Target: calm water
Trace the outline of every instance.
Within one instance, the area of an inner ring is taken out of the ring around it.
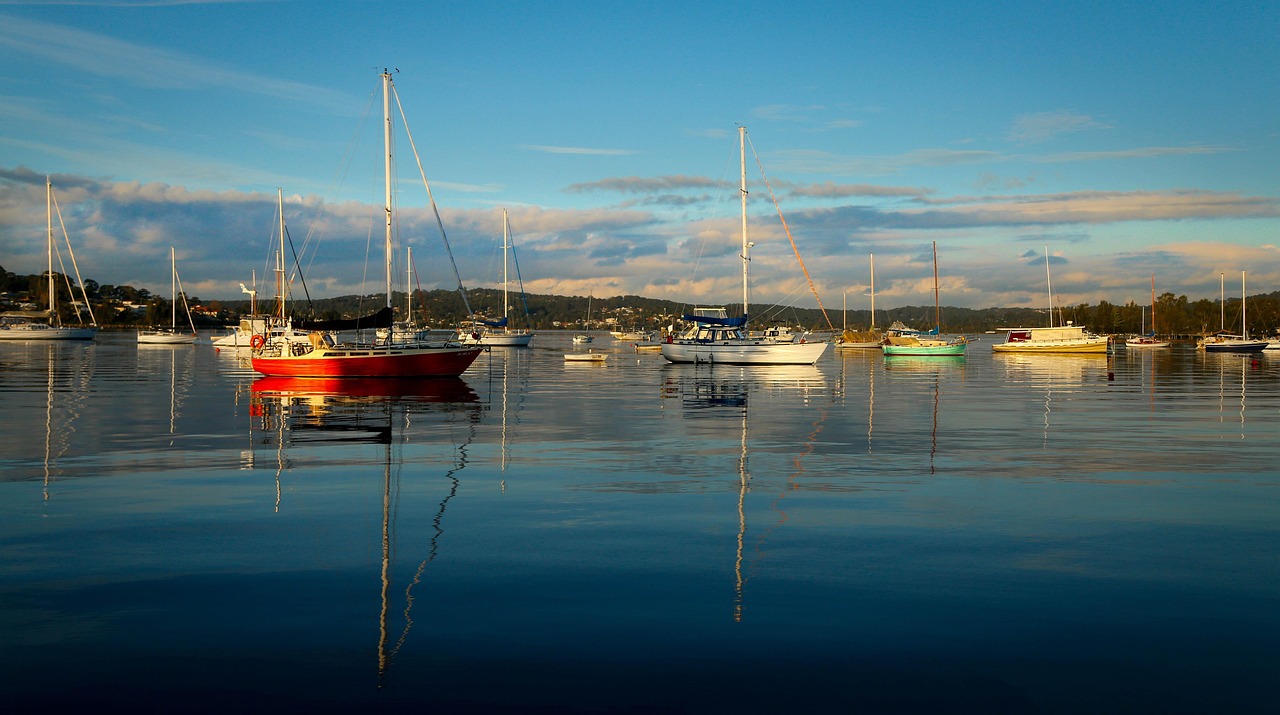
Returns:
[[[981,341],[964,361],[828,353],[815,368],[668,367],[657,354],[636,354],[602,334],[594,346],[612,352],[606,365],[566,364],[567,333],[539,335],[536,348],[491,352],[459,380],[354,384],[339,393],[324,385],[261,380],[231,355],[201,346],[135,346],[132,334],[109,334],[88,345],[0,344],[0,680],[9,706],[126,703],[135,709],[220,711],[237,704],[290,711],[387,709],[670,712],[1273,712],[1280,673],[1280,451],[1280,359],[1205,355],[1188,348],[1104,357],[993,356]]]

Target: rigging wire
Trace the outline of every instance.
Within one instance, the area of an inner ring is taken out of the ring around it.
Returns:
[[[762,163],[748,135],[748,141],[751,145],[753,155],[755,159],[765,185],[776,209],[784,230],[787,236],[808,283],[810,290],[813,294],[820,310],[830,329],[834,331],[834,326],[828,315],[809,273],[806,268],[797,246],[781,210],[771,185],[766,175]]]

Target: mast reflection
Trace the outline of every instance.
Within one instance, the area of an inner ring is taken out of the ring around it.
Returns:
[[[371,444],[382,445],[382,521],[380,552],[377,657],[377,684],[382,688],[391,665],[406,640],[413,623],[414,588],[420,584],[428,564],[436,559],[444,533],[443,522],[447,505],[457,494],[461,483],[457,475],[467,464],[467,452],[483,409],[475,392],[460,378],[400,379],[344,379],[263,377],[253,382],[251,389],[257,409],[250,412],[260,421],[260,429],[278,438],[277,511],[279,503],[279,474],[291,464],[283,457],[285,444],[292,446]],[[469,426],[463,444],[453,444],[453,464],[444,474],[450,485],[431,522],[433,531],[426,554],[404,588],[403,629],[392,644],[390,616],[393,600],[392,557],[395,545],[394,527],[400,471],[405,457],[392,448],[410,443],[410,433],[417,420],[462,419]]]
[[[664,368],[667,374],[662,389],[663,399],[679,399],[683,418],[731,421],[737,428],[735,469],[737,486],[737,526],[732,570],[734,575],[732,619],[737,624],[744,619],[746,587],[752,573],[755,559],[749,558],[746,550],[748,525],[746,496],[752,489],[753,478],[750,467],[749,406],[752,393],[799,392],[805,401],[825,388],[825,378],[815,366],[771,366],[767,367],[737,366],[709,368],[691,365],[671,365]],[[769,504],[779,515],[777,522],[763,530],[755,540],[756,559],[761,554],[772,530],[786,521],[786,514],[780,509],[780,502],[791,491],[799,488],[798,479],[804,471],[803,458],[812,451],[827,414],[824,408],[792,461],[794,469],[786,480],[786,488]]]

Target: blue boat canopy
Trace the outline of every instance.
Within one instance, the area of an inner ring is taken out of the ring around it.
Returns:
[[[495,321],[489,321],[483,320],[477,321],[488,327],[493,327],[502,328],[507,326],[508,322],[508,317],[504,316],[501,320]]]
[[[730,328],[739,328],[745,326],[748,321],[748,316],[744,315],[739,317],[727,318],[716,317],[700,315],[684,314],[682,317],[683,320],[704,324],[722,326]]]

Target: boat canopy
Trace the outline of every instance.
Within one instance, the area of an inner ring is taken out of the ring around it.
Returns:
[[[508,325],[508,317],[505,316],[501,319],[496,321],[491,321],[478,319],[475,321],[487,327],[504,328]]]
[[[391,327],[393,322],[393,310],[389,307],[384,307],[375,313],[361,317],[350,319],[320,320],[300,320],[295,322],[294,326],[303,330],[334,331],[343,331]]]
[[[739,328],[746,325],[749,317],[745,315],[732,318],[690,314],[683,314],[682,320],[710,325],[722,326],[732,328]]]

